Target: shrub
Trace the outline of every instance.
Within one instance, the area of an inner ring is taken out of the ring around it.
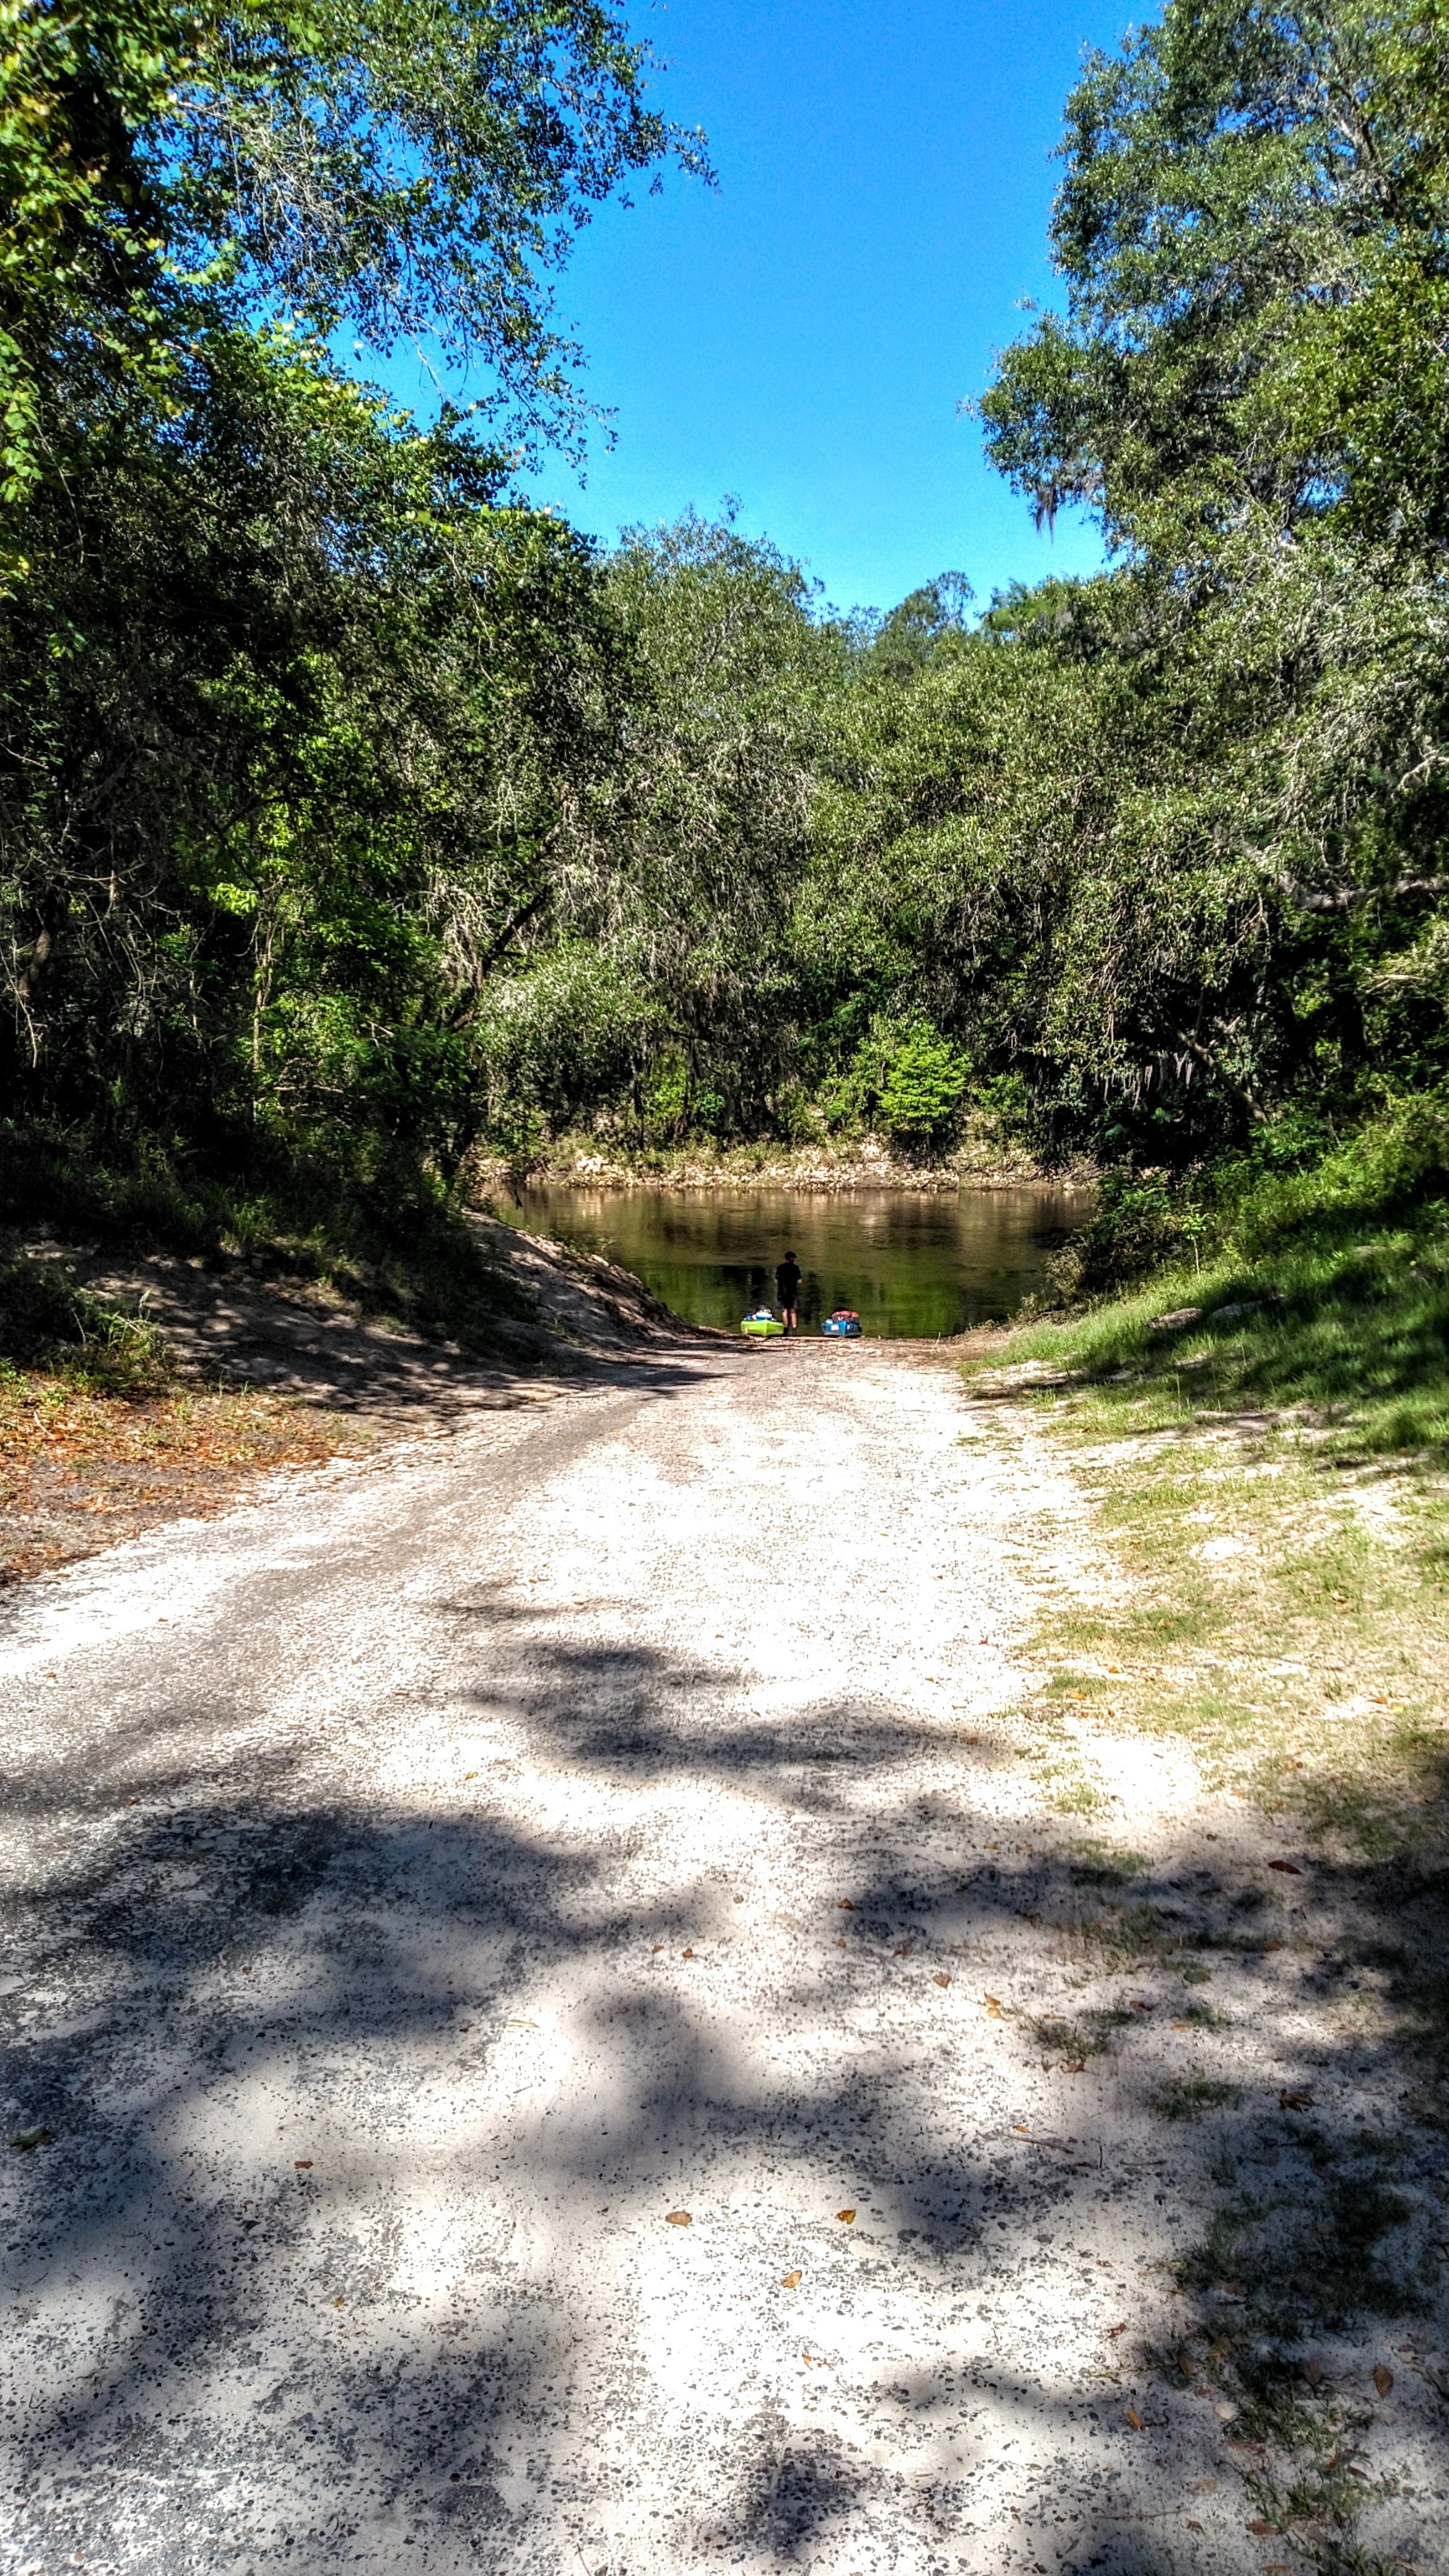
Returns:
[[[954,1125],[970,1078],[970,1063],[963,1053],[929,1022],[921,1020],[907,1030],[893,1056],[878,1098],[881,1123],[893,1140],[909,1148],[938,1150]]]

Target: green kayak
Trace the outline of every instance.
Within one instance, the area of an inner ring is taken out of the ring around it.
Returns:
[[[781,1337],[784,1332],[784,1325],[766,1310],[742,1319],[741,1330],[744,1335],[759,1338]]]

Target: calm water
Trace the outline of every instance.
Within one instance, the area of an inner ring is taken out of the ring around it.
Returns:
[[[1042,1185],[936,1194],[885,1191],[814,1195],[766,1188],[725,1192],[613,1191],[547,1183],[528,1190],[510,1213],[529,1229],[605,1254],[630,1270],[686,1320],[734,1329],[755,1306],[775,1303],[773,1267],[791,1247],[804,1273],[799,1312],[803,1333],[839,1304],[856,1309],[867,1336],[918,1338],[956,1334],[979,1322],[1006,1319],[1043,1280],[1045,1254],[1087,1214],[1087,1193]]]

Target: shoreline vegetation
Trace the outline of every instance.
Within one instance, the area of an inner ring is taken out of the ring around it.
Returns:
[[[870,1190],[933,1193],[1044,1183],[1087,1190],[1098,1177],[1096,1166],[1084,1157],[1050,1165],[1025,1147],[1008,1145],[993,1135],[967,1135],[956,1149],[928,1160],[913,1161],[879,1137],[785,1145],[765,1141],[723,1148],[706,1140],[644,1150],[618,1149],[595,1138],[561,1137],[524,1171],[498,1156],[477,1156],[469,1167],[469,1192],[482,1203],[546,1184],[615,1191],[643,1188],[732,1191],[763,1187],[804,1192]]]
[[[209,1519],[256,1494],[261,1480],[341,1459],[367,1461],[396,1439],[440,1436],[470,1412],[546,1402],[559,1384],[656,1350],[709,1344],[709,1330],[681,1324],[633,1275],[603,1257],[476,1215],[463,1228],[470,1267],[455,1248],[450,1273],[361,1281],[341,1264],[304,1267],[277,1245],[243,1259],[218,1244],[205,1255],[148,1239],[98,1245],[0,1231],[0,1587],[61,1568],[176,1518]]]
[[[597,1188],[942,1192],[1095,1176],[1100,1209],[1054,1283],[1065,1305],[1220,1245],[1231,1209],[1294,1199],[1415,1103],[1449,1122],[1449,443],[1445,443],[1449,56],[1435,14],[1335,0],[1305,19],[1174,0],[1114,52],[1089,55],[1067,102],[1050,245],[1061,294],[1002,349],[977,405],[988,458],[1042,525],[1081,507],[1101,531],[1104,570],[975,598],[964,574],[944,570],[891,608],[833,609],[802,563],[722,509],[596,541],[523,489],[543,448],[584,442],[588,406],[551,316],[550,264],[594,206],[670,164],[706,178],[704,144],[653,111],[647,55],[608,10],[524,8],[513,33],[403,0],[367,31],[286,7],[254,53],[164,0],[136,22],[27,16],[9,69],[17,302],[0,349],[7,445],[0,481],[0,943],[6,955],[0,1070],[21,1225],[151,1240],[336,1281],[444,1336],[491,1326],[464,1209],[539,1175]],[[421,422],[364,378],[399,328],[494,371],[489,399]],[[1324,1281],[1341,1340],[1351,1291]]]

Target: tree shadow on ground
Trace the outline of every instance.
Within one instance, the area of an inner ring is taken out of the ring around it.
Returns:
[[[12,1910],[10,1991],[9,2164],[16,2567],[330,2567],[669,2568],[1104,2570],[1123,2576],[1287,2564],[1345,2570],[1410,2562],[1443,2516],[1437,2234],[1444,2227],[1445,1885],[1439,1872],[1271,1864],[1183,1837],[1148,1864],[1003,1822],[990,1771],[952,1732],[877,1701],[829,1701],[777,1721],[743,1707],[739,1678],[637,1648],[542,1645],[496,1596],[438,1605],[478,1655],[467,1718],[512,1734],[435,1796],[319,1793],[301,1754],[262,1753],[207,1712],[207,1765],[180,1757],[189,1703],[119,1721],[93,1777],[38,1762],[25,1808],[34,1870]],[[719,1795],[665,1877],[646,1866],[650,1826],[707,1786]],[[771,1881],[801,1817],[818,1856],[782,1901]]]

